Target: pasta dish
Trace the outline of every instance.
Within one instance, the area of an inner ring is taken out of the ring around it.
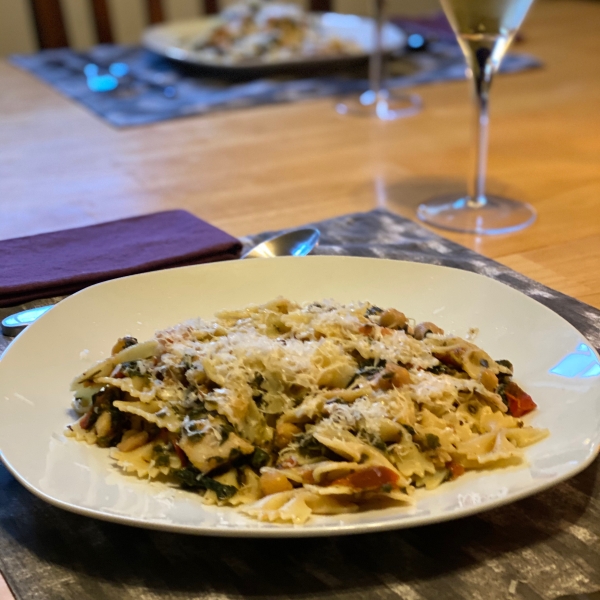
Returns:
[[[158,332],[148,342],[125,336],[117,341],[109,358],[91,367],[72,382],[73,407],[82,416],[67,429],[67,436],[110,449],[110,456],[120,468],[139,477],[163,480],[197,493],[204,503],[233,506],[250,517],[268,522],[302,524],[312,516],[346,513],[375,507],[413,503],[416,488],[431,490],[472,470],[495,469],[524,462],[523,448],[544,439],[549,431],[528,426],[521,419],[537,405],[513,380],[513,368],[509,360],[495,360],[471,341],[446,333],[431,322],[417,323],[394,308],[383,309],[367,302],[343,305],[332,300],[299,304],[280,297],[268,303],[219,312],[212,320],[195,319]]]
[[[300,6],[290,3],[266,2],[259,0],[250,0],[230,6],[220,13],[217,24],[207,32],[192,37],[184,43],[199,58],[206,62],[227,65],[241,64],[258,60],[268,63],[283,62],[299,58],[350,55],[365,52],[355,42],[326,33],[320,25],[320,19],[304,12]]]

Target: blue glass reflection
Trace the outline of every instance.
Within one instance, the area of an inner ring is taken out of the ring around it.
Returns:
[[[118,85],[118,80],[113,75],[107,74],[100,75],[98,66],[92,63],[88,63],[84,68],[84,73],[87,79],[87,84],[89,89],[95,92],[105,92],[114,90]]]
[[[118,86],[118,82],[116,78],[111,75],[106,74],[104,75],[99,75],[88,79],[88,86],[90,90],[97,92],[101,92],[112,91]]]
[[[89,78],[93,77],[97,75],[98,75],[99,70],[97,65],[92,63],[87,63],[89,64],[86,64],[83,70],[86,77]]]
[[[575,352],[571,353],[566,356],[554,367],[549,372],[565,377],[573,378],[578,377],[587,378],[596,376],[600,376],[600,363],[594,352],[585,344],[579,344]]]
[[[129,66],[124,63],[117,62],[109,65],[108,69],[110,74],[118,78],[123,77],[129,73]]]
[[[417,33],[414,33],[408,36],[407,43],[408,47],[414,50],[420,49],[425,46],[425,39],[422,35]]]

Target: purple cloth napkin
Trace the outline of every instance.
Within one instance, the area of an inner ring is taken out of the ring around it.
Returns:
[[[137,273],[165,268],[238,258],[243,246],[237,239],[183,210],[173,210],[78,228],[0,241],[0,306],[11,306],[36,299],[71,293],[98,282]]]

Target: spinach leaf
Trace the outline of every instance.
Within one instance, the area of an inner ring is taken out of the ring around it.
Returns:
[[[256,448],[251,456],[251,464],[254,469],[258,470],[262,467],[267,465],[270,459],[270,457],[268,453],[260,448]]]
[[[302,455],[311,458],[315,458],[324,457],[330,460],[341,460],[341,458],[327,447],[320,442],[310,434],[299,434],[295,436],[298,441],[298,452]]]
[[[262,385],[264,381],[264,378],[261,373],[255,372],[253,379],[249,381],[249,384],[252,389],[252,398],[259,408],[263,401],[264,391]]]
[[[500,359],[502,360],[496,360],[495,362],[498,364],[507,368],[511,371],[511,374],[514,370],[513,365],[510,361],[505,359]]]
[[[427,433],[425,436],[425,444],[428,449],[434,450],[438,448],[441,444],[438,436],[434,434]]]
[[[264,382],[264,378],[262,374],[258,372],[255,372],[253,379],[249,381],[249,385],[254,389],[252,390],[260,390],[263,383]]]
[[[456,371],[445,365],[441,363],[439,364],[434,366],[427,369],[427,371],[433,374],[454,374]]]
[[[496,361],[496,363],[509,369],[511,373],[498,373],[497,376],[498,380],[502,387],[501,391],[495,391],[499,394],[503,397],[503,399],[506,404],[506,400],[504,396],[504,385],[511,381],[513,372],[513,366],[511,362],[505,359]]]
[[[121,364],[121,370],[126,376],[131,377],[137,376],[140,377],[147,377],[147,374],[142,374],[140,367],[140,361],[128,361],[130,362],[125,362]]]
[[[506,385],[510,380],[510,378],[506,380],[504,380],[500,383],[496,389],[496,393],[501,397],[504,404],[508,407],[508,400],[506,396]]]
[[[170,466],[170,458],[168,454],[159,454],[155,459],[155,465],[159,467],[164,466]]]
[[[412,436],[414,436],[416,432],[415,433],[415,429],[411,426],[407,424],[401,424],[404,429]]]
[[[383,369],[385,368],[386,364],[386,359],[381,359],[376,364],[375,359],[366,359],[361,365],[359,369],[355,373],[345,388],[348,388],[355,382],[358,377],[363,376],[367,377],[369,379],[373,377]]]
[[[211,490],[215,492],[219,500],[226,500],[230,498],[237,492],[237,488],[234,486],[222,484],[211,478],[202,474],[199,470],[194,467],[188,467],[175,471],[175,475],[179,479],[181,486],[188,489]]]
[[[383,452],[387,452],[387,446],[380,436],[376,434],[363,430],[361,430],[358,435],[359,439],[363,440],[370,445]]]
[[[219,446],[226,442],[230,434],[234,432],[234,428],[228,423],[224,423],[219,426],[219,431],[221,435],[221,441],[219,442]]]
[[[170,461],[169,450],[167,447],[160,444],[156,444],[153,448],[153,456],[156,466],[170,466]],[[171,446],[169,443],[169,449]]]
[[[183,414],[187,414],[190,420],[195,421],[204,418],[210,414],[210,411],[208,411],[203,403],[199,399],[193,403],[193,405]]]

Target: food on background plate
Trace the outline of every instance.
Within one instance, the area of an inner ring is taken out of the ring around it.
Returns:
[[[326,33],[323,29],[318,18],[306,12],[296,4],[250,0],[230,6],[221,12],[215,26],[206,32],[189,38],[184,43],[199,58],[207,62],[226,65],[241,64],[258,60],[268,63],[282,62],[309,57],[337,57],[345,55],[360,54],[365,51],[354,42]]]
[[[340,514],[384,504],[410,504],[416,488],[432,489],[471,470],[492,469],[523,463],[523,448],[544,438],[549,431],[525,425],[521,418],[537,405],[513,380],[513,368],[509,360],[495,360],[470,341],[446,333],[432,323],[416,323],[394,308],[383,309],[367,302],[343,305],[331,300],[299,304],[280,297],[263,305],[219,312],[213,320],[195,319],[156,333],[153,339],[140,343],[132,337],[119,338],[109,358],[91,367],[73,382],[73,406],[82,417],[66,431],[71,438],[108,448],[118,467],[142,478],[159,478],[198,492],[204,503],[234,506],[250,517],[269,522],[303,524],[314,514]]]

